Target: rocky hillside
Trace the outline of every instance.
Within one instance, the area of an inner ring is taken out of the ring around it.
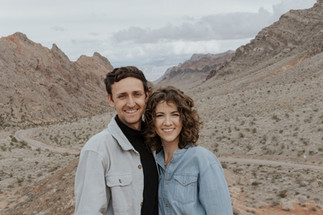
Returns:
[[[212,77],[198,86],[186,91],[196,102],[196,107],[204,123],[200,133],[199,144],[214,152],[222,163],[228,183],[235,214],[240,215],[286,214],[305,215],[323,214],[323,179],[322,175],[323,157],[323,52],[322,48],[323,34],[323,0],[319,0],[312,9],[291,11],[281,17],[279,21],[261,31],[254,40],[237,50],[233,59]],[[23,142],[17,143],[11,133],[0,135],[1,157],[4,168],[0,170],[1,181],[0,197],[3,214],[73,214],[74,207],[73,188],[74,175],[77,163],[75,156],[68,153],[60,154],[41,149],[31,150]],[[80,149],[89,137],[104,127],[113,114],[106,116],[97,116],[78,122],[54,124],[37,128],[33,136],[45,143],[54,144],[58,147]],[[36,165],[34,169],[29,168]]]
[[[193,54],[191,58],[183,63],[177,66],[169,68],[161,78],[157,80],[157,84],[164,85],[173,85],[178,87],[184,90],[191,88],[205,81],[211,71],[216,71],[220,69],[224,64],[231,60],[232,56],[234,55],[234,51],[229,51],[219,54]]]
[[[272,25],[265,28],[249,43],[237,49],[231,63],[221,70],[221,74],[236,72],[239,72],[252,69],[255,71],[272,65],[286,58],[293,58],[293,66],[307,58],[323,51],[323,0],[319,0],[312,8],[304,10],[292,10],[281,16],[279,20]]]
[[[12,125],[18,125],[22,126],[34,124],[48,123],[68,119],[90,115],[103,112],[107,107],[105,88],[103,82],[104,75],[113,68],[109,61],[98,53],[94,53],[93,57],[82,56],[75,62],[71,62],[65,54],[54,44],[51,49],[46,48],[30,40],[23,33],[17,33],[0,39],[0,74],[1,78],[0,87],[0,127],[6,127]]]
[[[302,61],[306,58],[321,52],[323,50],[322,29],[322,22],[323,18],[322,7],[322,0],[318,0],[314,7],[306,10],[292,10],[280,17],[278,21],[272,25],[265,28],[249,43],[238,48],[235,52],[229,51],[225,53],[217,55],[212,54],[198,55],[193,55],[191,59],[179,65],[168,69],[164,75],[157,81],[158,84],[165,85],[173,85],[185,90],[194,87],[218,74],[220,75],[229,73],[243,71],[250,68],[257,70],[272,65],[280,60],[293,56],[294,60],[292,64]]]

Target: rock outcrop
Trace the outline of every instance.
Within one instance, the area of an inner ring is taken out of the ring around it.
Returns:
[[[260,31],[254,39],[249,43],[238,48],[233,56],[232,61],[221,70],[220,74],[245,71],[250,68],[257,69],[266,67],[274,64],[283,59],[294,57],[295,61],[301,61],[310,56],[312,56],[323,51],[323,0],[319,0],[312,8],[303,10],[292,10],[281,16],[278,21]]]
[[[191,88],[200,84],[205,80],[211,71],[219,70],[223,65],[230,61],[235,52],[232,51],[228,51],[220,54],[193,54],[191,58],[183,63],[177,66],[169,68],[161,78],[156,82],[160,85],[173,85],[183,90]]]
[[[91,115],[103,112],[107,109],[106,95],[103,81],[105,74],[113,69],[108,59],[95,52],[92,57],[81,56],[76,62],[71,62],[67,56],[53,43],[51,50],[30,40],[23,33],[17,33],[0,39],[0,74],[1,78],[0,87],[1,92],[0,99],[0,127],[15,126],[17,125],[22,126],[54,122],[69,119]]]

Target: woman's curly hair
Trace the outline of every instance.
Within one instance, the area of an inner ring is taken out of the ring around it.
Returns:
[[[176,105],[180,114],[180,117],[182,121],[182,129],[180,133],[179,142],[178,146],[180,149],[185,148],[186,145],[190,143],[197,145],[197,141],[199,137],[199,127],[201,123],[197,111],[193,109],[194,105],[193,99],[186,95],[180,90],[174,87],[169,86],[159,88],[152,93],[149,97],[144,115],[145,125],[145,133],[144,131],[145,141],[146,145],[153,150],[160,151],[162,147],[161,140],[156,131],[154,123],[156,110],[157,105],[161,102],[164,101],[168,103],[172,103]]]

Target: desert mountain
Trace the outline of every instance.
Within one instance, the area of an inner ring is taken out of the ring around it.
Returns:
[[[222,163],[226,174],[234,210],[234,214],[241,215],[264,214],[282,214],[309,215],[322,214],[323,202],[322,198],[323,186],[322,172],[323,156],[323,83],[323,52],[322,48],[323,36],[323,0],[319,0],[311,9],[290,11],[281,17],[279,21],[264,29],[249,43],[235,50],[234,58],[200,85],[185,91],[194,98],[198,111],[204,123],[200,133],[199,144],[213,151]],[[4,202],[10,202],[4,206],[3,214],[74,214],[73,183],[77,162],[74,155],[54,153],[43,150],[36,151],[29,149],[21,143],[10,143],[10,136],[0,140],[2,150],[1,157],[4,168],[0,170]],[[71,147],[80,149],[89,137],[103,128],[111,116],[99,116],[79,122],[54,124],[35,129],[34,137],[58,147]],[[30,171],[30,166],[36,166],[43,176],[38,176],[39,172]],[[10,194],[7,190],[18,190]],[[52,135],[58,138],[53,140]]]
[[[280,60],[289,58],[294,62],[290,62],[294,65],[304,60],[305,59],[323,51],[323,4],[323,0],[319,0],[312,8],[304,10],[292,10],[281,16],[278,21],[260,31],[254,39],[249,43],[238,48],[230,63],[223,68],[220,73],[224,74],[226,73],[243,71],[251,69],[256,70],[270,66],[280,61]]]
[[[25,125],[45,123],[86,116],[101,113],[107,108],[106,95],[103,80],[105,74],[113,68],[109,61],[98,53],[94,53],[93,57],[82,56],[75,62],[71,62],[67,56],[54,44],[51,49],[45,47],[30,40],[23,33],[17,33],[0,39],[0,72],[1,77],[0,88],[1,92],[0,101],[0,119],[1,127],[5,127],[11,125]]]
[[[274,64],[280,60],[293,57],[291,64],[295,64],[313,55],[322,51],[323,47],[322,34],[322,1],[318,0],[313,8],[305,10],[292,10],[280,17],[279,21],[265,28],[249,43],[238,48],[235,52],[229,51],[225,53],[217,54],[210,54],[200,55],[194,54],[191,59],[177,66],[169,68],[161,78],[155,82],[162,85],[173,85],[185,90],[196,86],[218,74],[225,74],[233,72],[237,72],[247,70],[250,68],[257,69],[266,67]]]
[[[207,120],[216,121],[218,117],[227,118],[234,118],[246,114],[250,115],[255,114],[269,114],[276,115],[277,112],[286,111],[286,116],[291,111],[298,109],[299,111],[306,106],[321,107],[323,90],[321,83],[323,68],[323,0],[318,0],[312,8],[301,10],[292,10],[281,16],[278,21],[260,31],[254,39],[249,43],[238,48],[231,60],[219,71],[210,75],[208,80],[199,86],[189,90],[192,95],[195,95],[202,113],[208,113],[211,106],[216,114],[207,116]],[[256,138],[252,144],[257,145]],[[312,140],[313,144],[318,140]],[[202,104],[208,103],[207,107]],[[228,124],[225,120],[224,124]]]
[[[176,86],[182,90],[191,88],[205,81],[211,71],[216,71],[222,67],[226,63],[231,60],[232,56],[234,55],[234,51],[226,51],[228,52],[217,54],[193,54],[191,58],[180,65],[169,68],[165,73],[160,79],[155,82],[160,85],[172,85]]]

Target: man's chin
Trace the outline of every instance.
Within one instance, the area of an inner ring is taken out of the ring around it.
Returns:
[[[129,127],[138,127],[141,123],[141,115],[140,117],[136,116],[132,117],[127,117],[122,120],[120,120]]]

